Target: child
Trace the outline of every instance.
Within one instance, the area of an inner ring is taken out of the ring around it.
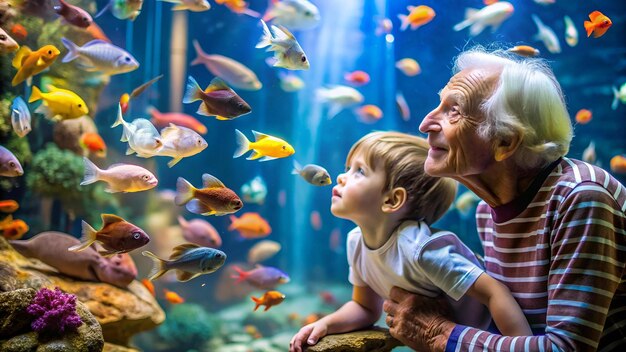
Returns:
[[[331,211],[335,216],[353,221],[358,226],[349,233],[347,243],[348,260],[350,267],[349,280],[353,286],[352,300],[333,313],[311,324],[304,326],[291,340],[290,351],[302,351],[303,344],[314,345],[322,336],[361,329],[376,323],[382,312],[382,304],[393,286],[432,297],[446,293],[457,323],[483,329],[488,328],[492,317],[501,334],[509,336],[532,336],[530,328],[519,306],[505,286],[486,274],[474,254],[451,232],[435,230],[428,227],[443,215],[454,200],[456,192],[456,182],[451,179],[432,177],[424,173],[424,163],[430,147],[425,139],[397,132],[372,132],[355,143],[348,154],[345,173],[339,175],[332,192]]]

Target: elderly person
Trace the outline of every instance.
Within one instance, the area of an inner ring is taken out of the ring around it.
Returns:
[[[521,307],[533,331],[534,336],[509,337],[454,323],[450,320],[445,304],[394,287],[384,306],[391,334],[412,348],[423,351],[626,351],[626,189],[605,171],[592,165],[565,157],[572,137],[572,128],[560,87],[550,69],[541,60],[512,58],[501,52],[488,53],[480,48],[460,54],[455,63],[455,74],[440,93],[441,103],[423,119],[419,131],[428,134],[430,149],[424,168],[429,175],[453,177],[483,199],[476,211],[477,227],[484,250],[486,272],[506,285]]]

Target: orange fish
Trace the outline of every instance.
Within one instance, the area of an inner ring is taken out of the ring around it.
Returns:
[[[241,0],[215,0],[216,4],[224,5],[228,8],[233,12],[239,14],[246,14],[252,17],[257,17],[257,18],[261,17],[260,13],[259,13],[248,8],[249,4],[245,1]]]
[[[163,289],[165,296],[164,296],[167,301],[172,304],[180,304],[185,302],[184,298],[183,298],[178,294],[176,292],[165,289]]]
[[[308,315],[303,319],[302,324],[304,326],[310,324],[317,321],[323,317],[324,317],[324,314],[318,313],[313,313]]]
[[[357,109],[357,114],[361,122],[368,123],[373,123],[379,120],[383,117],[383,112],[378,106],[369,104],[370,105],[365,105]]]
[[[98,133],[92,132],[88,132],[82,134],[79,140],[79,145],[83,148],[85,156],[90,152],[95,154],[97,156],[102,158],[106,157],[107,150],[107,146],[102,138]]]
[[[511,52],[521,56],[528,57],[534,57],[540,55],[540,51],[537,49],[533,47],[525,45],[521,45],[517,46],[514,46],[506,51]]]
[[[409,14],[407,15],[400,14],[398,16],[401,21],[401,30],[405,31],[410,24],[412,30],[413,30],[430,22],[436,16],[435,11],[430,7],[425,5],[421,5],[416,7],[412,6],[407,7]]]
[[[253,296],[251,298],[256,304],[254,311],[256,311],[260,305],[266,305],[264,311],[266,311],[272,306],[282,303],[286,296],[280,292],[276,291],[267,291],[261,298],[257,298]]]
[[[19,204],[14,200],[3,200],[1,201],[0,202],[0,212],[7,213],[12,213],[16,211],[19,207]]]
[[[25,80],[41,72],[50,66],[56,59],[60,52],[54,45],[46,45],[34,52],[27,46],[21,46],[12,61],[12,66],[18,70],[12,81],[12,86],[16,86]]]
[[[180,126],[186,127],[192,129],[200,134],[204,135],[208,132],[206,126],[204,125],[192,116],[182,113],[173,112],[165,113],[160,112],[156,108],[150,107],[147,112],[151,115],[151,122],[157,127],[167,127],[171,123]]]
[[[610,167],[612,172],[619,174],[626,174],[626,158],[620,155],[615,155],[610,161]]]
[[[244,331],[249,335],[256,339],[262,338],[262,334],[261,334],[256,326],[248,324],[250,325],[244,325]]]
[[[153,297],[157,297],[156,296],[155,288],[152,282],[146,278],[145,278],[141,280],[141,282],[146,289],[150,292]]]
[[[590,21],[585,21],[584,24],[588,37],[593,33],[595,39],[605,34],[605,32],[612,26],[612,21],[606,16],[599,11],[594,11],[589,14]]]
[[[268,222],[257,213],[253,212],[244,213],[239,219],[232,215],[230,216],[231,224],[228,229],[230,231],[238,230],[241,237],[249,239],[266,237],[270,234],[272,230]]]
[[[29,231],[29,227],[23,220],[17,219],[14,220],[11,215],[6,216],[0,223],[0,231],[5,238],[9,240],[16,240],[21,238],[25,233]]]
[[[243,207],[243,203],[236,193],[226,186],[217,178],[209,174],[203,174],[202,178],[203,182],[203,188],[196,188],[184,178],[179,177],[177,181],[177,193],[174,200],[176,205],[186,205],[187,210],[193,213],[206,216],[213,215],[223,215],[236,212]]]
[[[370,77],[368,73],[363,71],[358,70],[356,71],[347,73],[344,75],[344,79],[348,82],[356,86],[361,86],[366,84],[370,82]]]
[[[310,215],[310,222],[313,229],[317,231],[321,230],[322,226],[322,221],[320,213],[316,210],[313,210]]]
[[[13,35],[16,38],[22,40],[26,39],[28,32],[24,26],[20,24],[15,24],[11,27],[10,31]]]
[[[491,5],[499,1],[497,0],[483,0],[483,3],[486,5]]]
[[[589,123],[592,119],[592,113],[590,110],[584,109],[580,109],[577,113],[575,117],[576,122],[580,124],[585,124]]]

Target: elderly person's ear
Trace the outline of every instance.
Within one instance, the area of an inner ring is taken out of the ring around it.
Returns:
[[[522,138],[518,135],[514,135],[510,136],[505,137],[507,138],[500,139],[496,146],[494,156],[496,161],[500,162],[507,159],[513,155],[517,150],[521,144]]]

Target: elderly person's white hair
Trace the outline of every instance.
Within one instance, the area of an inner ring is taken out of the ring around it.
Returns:
[[[482,46],[462,52],[455,60],[454,74],[466,69],[502,70],[492,96],[483,101],[480,108],[487,118],[479,128],[479,133],[482,137],[492,139],[505,139],[516,134],[522,140],[519,148],[514,157],[518,166],[527,169],[545,166],[567,153],[573,136],[572,126],[561,88],[552,71],[545,61],[540,59],[522,59],[502,50],[487,52]]]

